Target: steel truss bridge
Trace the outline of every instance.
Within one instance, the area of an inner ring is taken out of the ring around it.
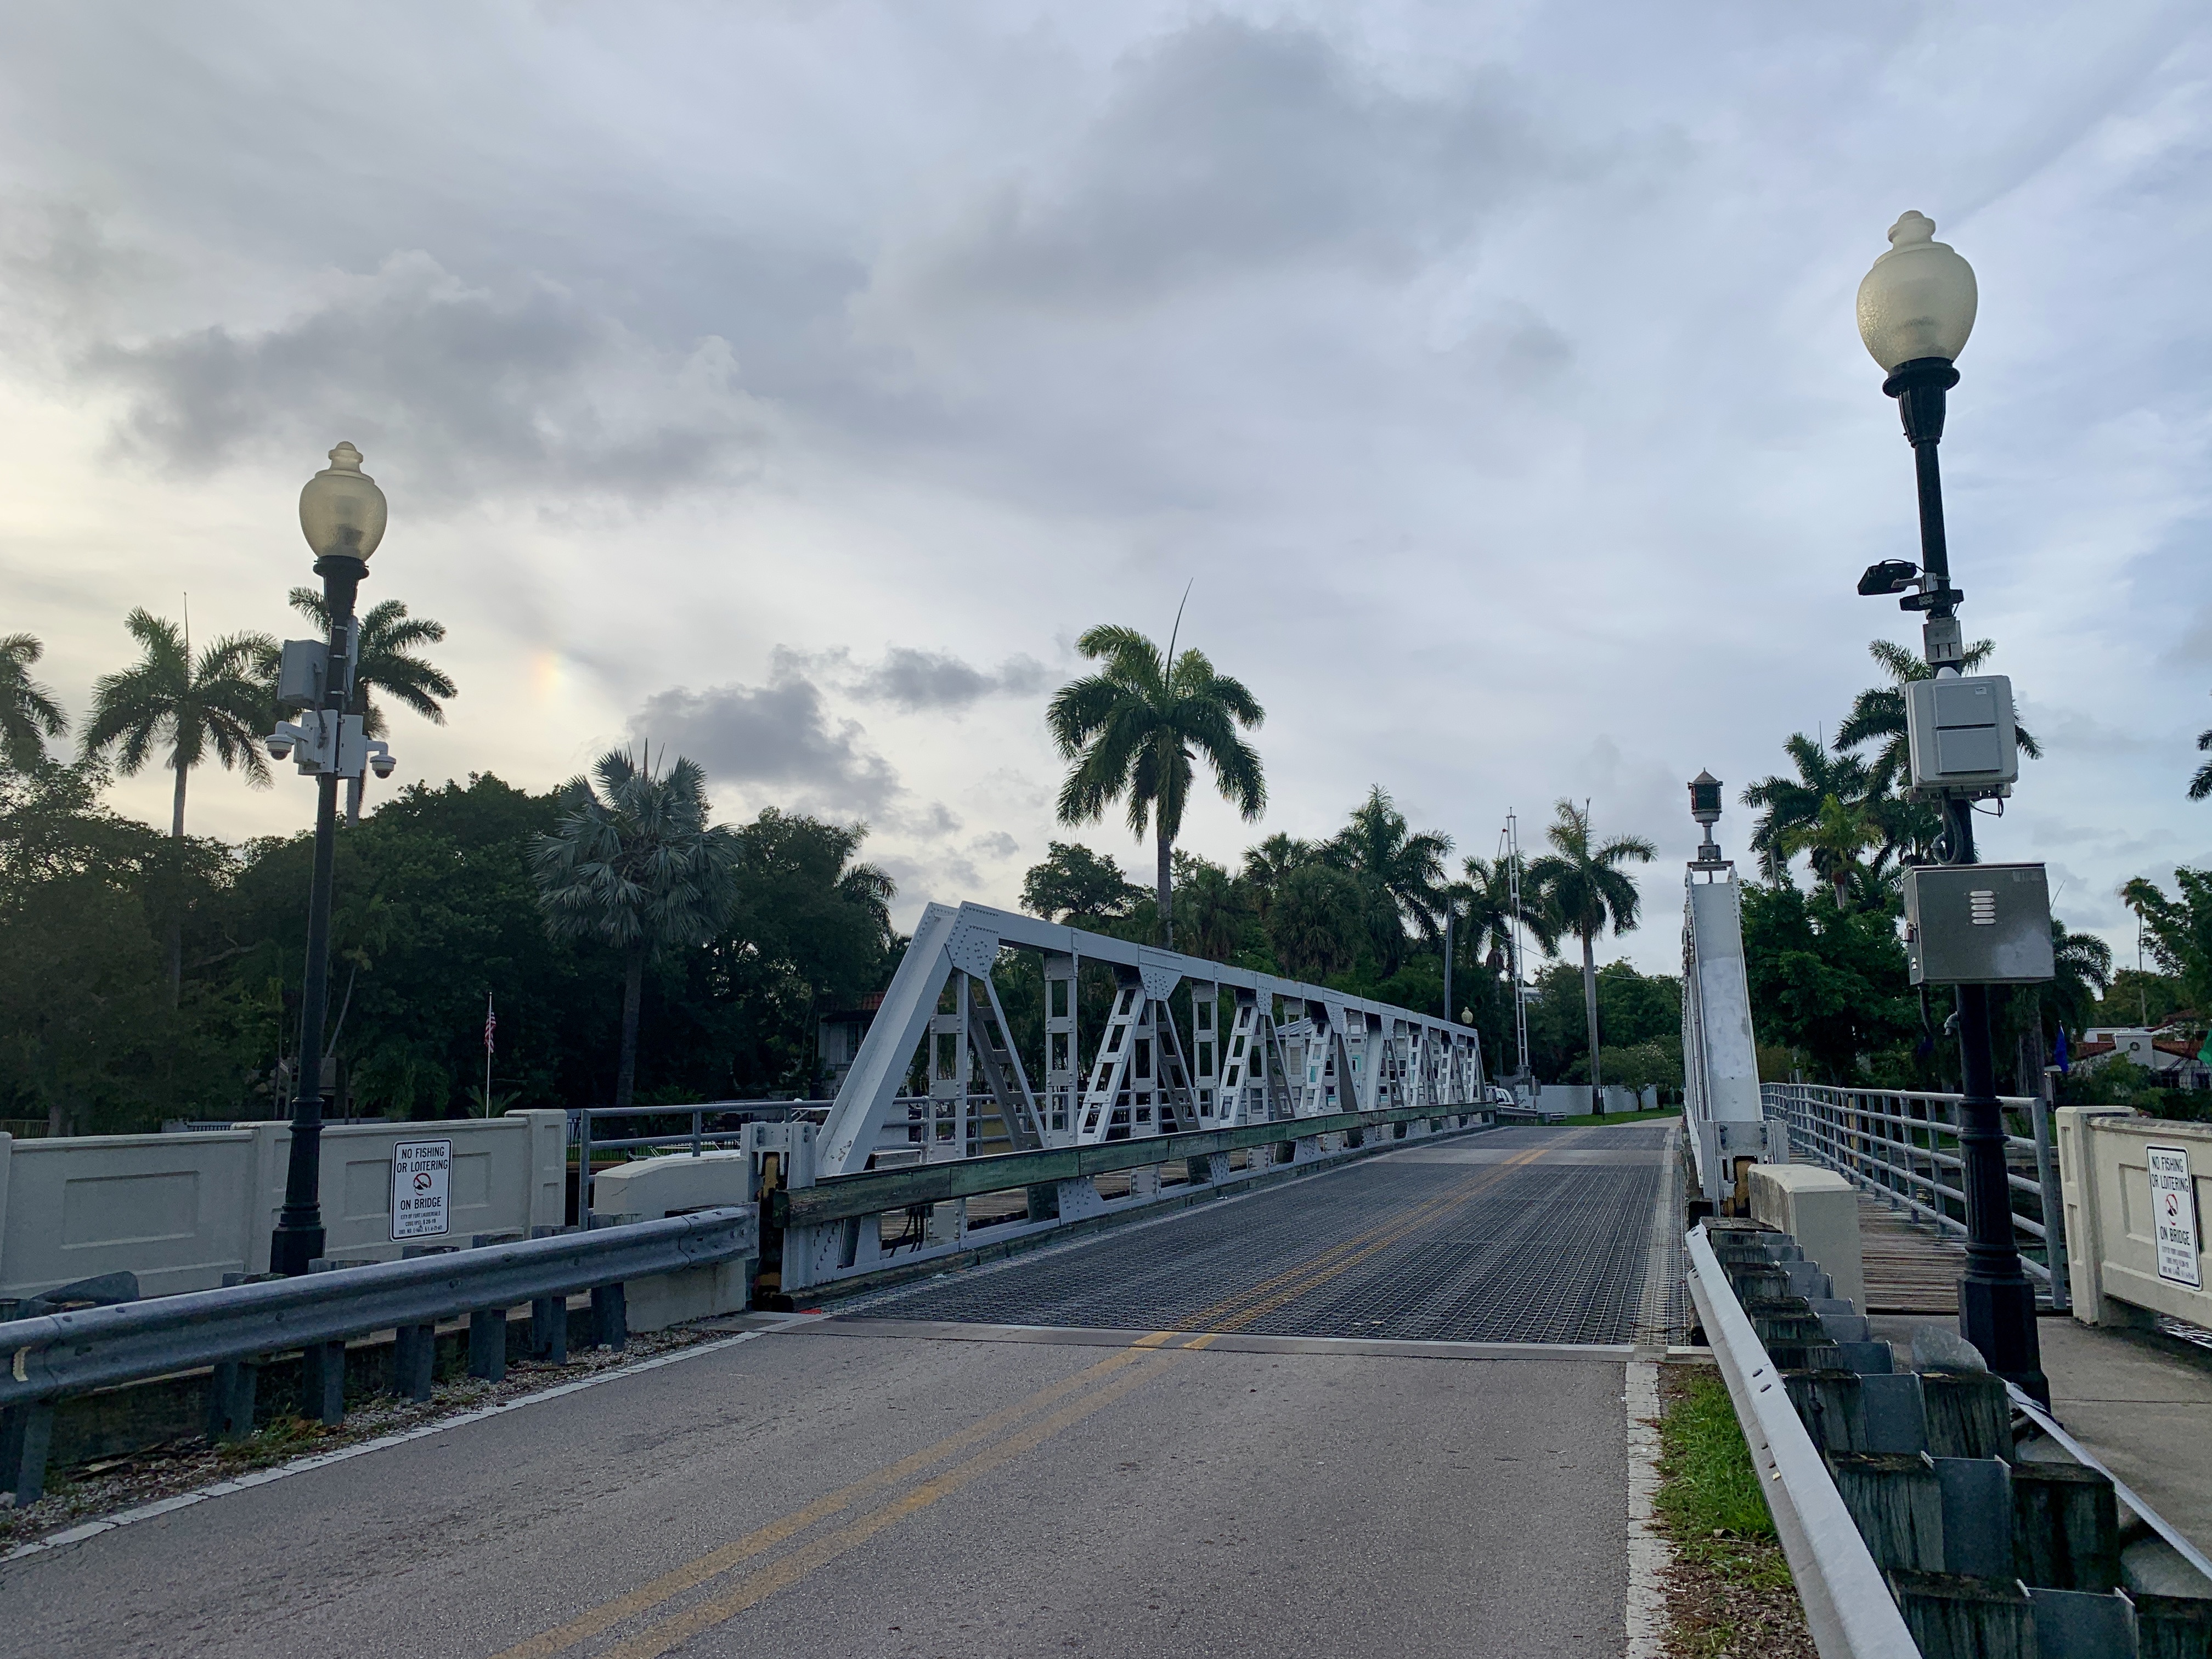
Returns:
[[[1629,1571],[1632,1419],[1650,1415],[1650,1358],[1681,1331],[1682,1148],[1671,1121],[1575,1128],[1498,1123],[1475,1033],[1426,1014],[985,908],[931,906],[831,1104],[743,1126],[726,1161],[756,1177],[767,1283],[788,1307],[711,1318],[643,1363],[580,1375],[521,1364],[464,1419],[385,1419],[350,1401],[360,1438],[325,1456],[215,1483],[117,1527],[0,1562],[6,1651],[59,1656],[459,1656],[461,1659],[655,1659],[663,1655],[1625,1654],[1638,1611]]]

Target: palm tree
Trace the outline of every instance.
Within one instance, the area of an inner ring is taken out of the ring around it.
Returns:
[[[0,757],[17,770],[30,770],[45,758],[44,739],[65,736],[68,719],[47,687],[31,678],[28,670],[43,655],[43,642],[27,633],[0,636]]]
[[[1470,855],[1462,862],[1465,878],[1446,890],[1459,921],[1459,945],[1474,963],[1484,963],[1517,983],[1522,966],[1514,939],[1514,908],[1510,859],[1504,856],[1491,860]],[[1531,908],[1524,893],[1520,916],[1521,924],[1540,951],[1548,955],[1555,950],[1559,934],[1540,907]]]
[[[1319,850],[1311,843],[1277,831],[1245,851],[1242,878],[1251,890],[1260,919],[1266,921],[1280,883],[1295,870],[1317,859]]]
[[[1321,848],[1323,859],[1353,875],[1367,895],[1367,927],[1383,973],[1395,973],[1403,958],[1407,921],[1425,940],[1440,940],[1446,884],[1443,861],[1452,845],[1449,836],[1436,832],[1412,832],[1407,820],[1380,785],[1374,785],[1367,799],[1354,810],[1346,828]]]
[[[354,691],[346,712],[362,715],[366,737],[382,738],[389,726],[374,695],[380,690],[434,724],[445,723],[441,700],[458,695],[451,678],[416,653],[418,647],[443,642],[447,630],[434,619],[410,617],[405,604],[392,599],[379,603],[361,616]],[[295,610],[314,623],[326,638],[331,623],[324,595],[313,587],[300,586],[290,590],[289,603]],[[356,776],[347,781],[346,823],[359,823],[366,779]],[[265,671],[273,677],[274,658]]]
[[[2054,965],[2053,978],[2034,985],[2015,988],[2013,993],[2019,1025],[2016,1088],[2026,1095],[2039,1091],[2043,1060],[2051,1053],[2050,1026],[2055,1024],[2077,1036],[2094,1018],[2095,1005],[2111,986],[2112,963],[2111,947],[2094,935],[2069,933],[2061,921],[2054,917],[2051,922]]]
[[[1564,799],[1557,803],[1557,817],[1546,834],[1554,851],[1529,862],[1523,879],[1535,885],[1550,921],[1561,934],[1572,933],[1581,941],[1587,1030],[1595,1114],[1602,1115],[1594,943],[1609,922],[1616,937],[1637,927],[1641,898],[1634,882],[1620,867],[1628,861],[1647,862],[1656,856],[1656,848],[1647,838],[1617,835],[1601,842],[1594,840],[1589,811]]]
[[[1265,810],[1266,791],[1261,759],[1237,728],[1257,728],[1265,713],[1241,681],[1217,674],[1205,655],[1195,648],[1165,654],[1133,628],[1103,624],[1088,630],[1076,643],[1083,656],[1103,664],[1102,671],[1064,685],[1048,707],[1048,726],[1063,758],[1073,763],[1058,799],[1058,817],[1069,825],[1098,819],[1116,798],[1126,796],[1127,823],[1140,840],[1153,825],[1157,854],[1156,889],[1162,945],[1172,948],[1172,850],[1181,829],[1193,778],[1194,752],[1206,756],[1221,793],[1250,822]]]
[[[1759,856],[1762,872],[1769,881],[1779,884],[1787,880],[1791,854],[1784,845],[1794,832],[1816,822],[1825,800],[1832,797],[1850,806],[1865,802],[1870,792],[1868,765],[1853,754],[1828,752],[1818,741],[1800,732],[1792,734],[1784,745],[1798,773],[1795,780],[1774,775],[1747,786],[1741,794],[1743,805],[1765,810],[1752,835],[1750,847]]]
[[[1833,743],[1838,753],[1852,751],[1872,741],[1880,744],[1867,774],[1869,794],[1887,795],[1909,776],[1909,753],[1904,686],[1932,678],[1935,669],[1905,647],[1888,640],[1869,641],[1869,653],[1893,681],[1890,686],[1868,689],[1857,696]],[[1984,639],[1966,648],[1960,655],[1960,672],[1970,674],[1978,671],[1994,652],[1994,642]],[[2041,758],[2040,745],[2029,732],[2014,726],[2020,751],[2032,758]]]
[[[2212,795],[2212,762],[2207,762],[2200,766],[2192,778],[2187,796],[2192,800],[2202,800]],[[2197,747],[2200,752],[2212,750],[2212,729],[2200,733],[2197,740]]]
[[[140,608],[131,611],[125,626],[143,647],[139,663],[94,682],[90,717],[80,739],[88,759],[112,751],[118,771],[134,776],[149,763],[155,744],[167,742],[174,778],[171,836],[183,838],[189,774],[211,751],[221,766],[243,772],[251,786],[267,787],[270,777],[262,746],[262,730],[270,711],[258,666],[276,647],[265,635],[246,631],[218,639],[194,660],[188,637],[177,626]],[[173,1006],[179,998],[181,983],[181,920],[173,917],[167,928],[167,974]]]
[[[1815,816],[1808,822],[1792,824],[1778,832],[1778,848],[1785,862],[1801,852],[1808,854],[1815,873],[1830,883],[1838,909],[1850,908],[1849,890],[1853,872],[1859,868],[1858,854],[1883,842],[1884,833],[1866,802],[1847,804],[1832,794],[1825,796]]]
[[[554,833],[536,836],[532,860],[548,931],[553,937],[597,939],[623,953],[624,989],[615,1106],[632,1103],[643,969],[654,953],[706,943],[730,909],[740,845],[733,830],[709,823],[703,771],[681,756],[664,775],[653,771],[648,753],[635,760],[626,750],[610,750],[595,763],[591,776],[573,777],[558,793],[562,812]]]

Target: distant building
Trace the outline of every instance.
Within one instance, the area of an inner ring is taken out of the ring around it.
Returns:
[[[821,1012],[817,1020],[817,1051],[822,1079],[821,1086],[825,1097],[836,1096],[857,1055],[860,1044],[884,1000],[881,992],[863,997],[856,1007]]]
[[[2212,1071],[2197,1058],[2202,1041],[2172,1024],[2156,1030],[2142,1027],[2092,1027],[2085,1032],[2083,1040],[2073,1051],[2072,1064],[2090,1067],[2116,1056],[2149,1071],[2164,1086],[2193,1089],[2212,1086]]]

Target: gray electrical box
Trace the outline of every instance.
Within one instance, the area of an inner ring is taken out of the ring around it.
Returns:
[[[2053,978],[2053,951],[2047,878],[2042,864],[1982,864],[1908,867],[1903,873],[1903,897],[1911,984],[2023,984],[2046,981]]]
[[[2017,743],[2010,684],[2007,676],[1942,677],[1905,685],[1911,783],[1917,793],[2003,793],[2018,776]]]
[[[326,640],[295,640],[283,641],[279,664],[276,697],[278,706],[289,708],[317,706],[323,701],[328,653]]]

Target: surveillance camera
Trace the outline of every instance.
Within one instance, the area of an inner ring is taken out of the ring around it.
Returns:
[[[370,764],[376,776],[380,780],[389,779],[396,769],[396,759],[387,753],[377,755],[372,757]]]
[[[266,742],[267,751],[273,759],[282,762],[289,757],[294,747],[295,740],[289,732],[281,729],[267,738]]]
[[[1881,562],[1868,568],[1859,580],[1857,591],[1861,596],[1880,596],[1904,592],[1921,574],[1918,567],[1910,562],[1892,560]]]

